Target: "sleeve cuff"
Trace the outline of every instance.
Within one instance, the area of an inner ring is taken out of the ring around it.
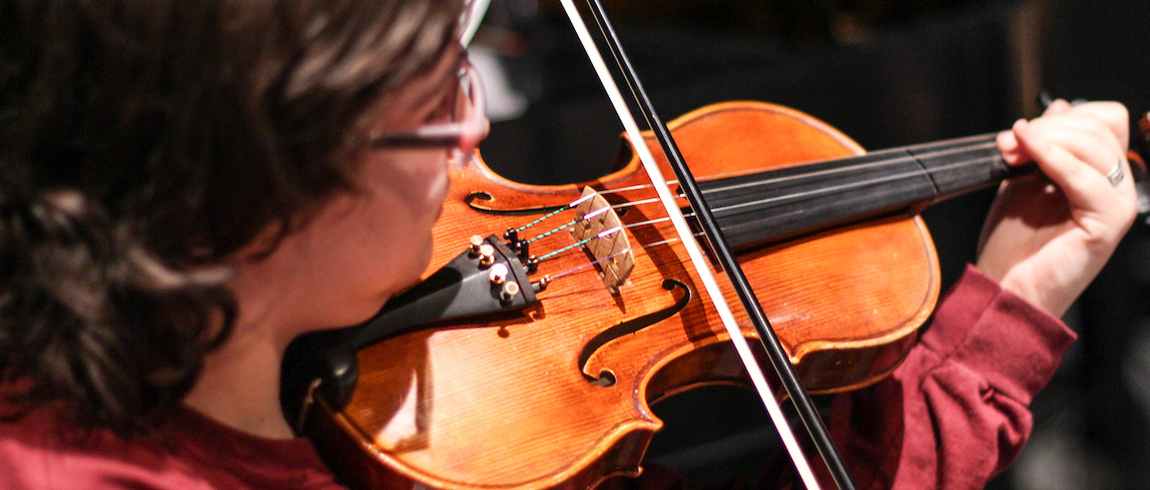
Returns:
[[[928,330],[922,335],[922,342],[942,358],[961,363],[984,375],[991,387],[1016,400],[1028,404],[1035,393],[1042,389],[1053,375],[1063,354],[1076,339],[1076,335],[1059,319],[1036,307],[1013,293],[1004,290],[995,282],[972,265],[968,265],[960,279],[943,299]]]

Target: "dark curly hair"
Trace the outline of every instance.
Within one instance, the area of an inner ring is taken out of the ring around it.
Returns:
[[[221,264],[269,226],[277,225],[283,235],[334,192],[351,188],[349,154],[365,141],[367,110],[383,96],[432,67],[456,37],[462,0],[0,0],[0,380],[1,406],[28,408],[63,399],[84,426],[105,426],[126,434],[147,429],[186,395],[197,377],[204,355],[227,339],[238,306],[223,284],[229,272]]]

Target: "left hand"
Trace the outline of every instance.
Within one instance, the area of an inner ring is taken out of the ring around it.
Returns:
[[[1020,119],[1011,130],[999,134],[998,146],[1008,164],[1016,165],[1035,160],[1045,175],[1033,175],[1008,181],[1001,186],[980,238],[977,267],[1009,290],[1056,316],[1061,316],[1101,269],[1136,216],[1136,196],[1126,153],[1128,137],[1128,113],[1121,104],[1110,102],[1087,103],[1072,107],[1062,100],[1054,102],[1042,117],[1029,122]],[[1115,186],[1105,176],[1116,164],[1120,165],[1126,177]]]

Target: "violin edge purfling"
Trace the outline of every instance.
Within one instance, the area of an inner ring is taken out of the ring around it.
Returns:
[[[353,453],[381,464],[389,477],[437,488],[470,489],[584,488],[611,474],[634,474],[650,436],[661,426],[648,407],[650,401],[702,384],[741,382],[729,356],[729,339],[707,311],[693,274],[682,265],[683,251],[673,241],[651,248],[646,245],[669,239],[665,225],[626,226],[658,220],[657,208],[641,205],[628,208],[620,219],[635,250],[635,269],[616,295],[606,289],[594,266],[557,280],[538,294],[539,304],[522,312],[464,325],[442,325],[392,338],[359,351],[360,383],[347,408],[310,427],[338,427],[344,435],[315,437],[325,452]],[[928,317],[938,296],[937,258],[920,218],[895,214],[874,222],[849,225],[743,253],[739,258],[753,284],[768,276],[774,285],[757,291],[803,377],[821,383],[836,378],[843,383],[823,389],[836,390],[868,384],[897,365],[919,325]],[[774,105],[728,103],[695,112],[670,124],[698,176],[786,167],[858,153],[857,144],[811,117]],[[506,182],[477,161],[472,166],[452,173],[453,192],[435,229],[436,247],[432,264],[445,264],[468,236],[520,226],[534,217],[478,211],[465,201],[478,191],[492,196],[485,206],[502,209],[540,209],[572,202],[579,197],[579,186],[528,186]],[[680,313],[604,343],[584,360],[587,373],[611,372],[613,384],[593,384],[579,369],[585,343],[613,325],[675,306],[679,294],[662,286],[668,278],[684,283],[694,294]],[[649,192],[632,165],[588,184],[615,204],[643,199]],[[742,160],[743,169],[731,168],[732,154],[748,152],[738,144],[717,144],[721,136],[734,141],[804,141],[808,145],[772,154],[773,161]],[[594,256],[577,251],[540,264],[540,275],[588,265]],[[531,244],[535,253],[575,243],[565,231]],[[354,440],[352,447],[334,448],[330,440]],[[760,130],[775,135],[747,138]],[[879,277],[918,279],[896,281]]]

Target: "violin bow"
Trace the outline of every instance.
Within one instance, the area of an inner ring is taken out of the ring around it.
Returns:
[[[600,0],[585,0],[599,28],[601,39],[609,49],[632,95],[632,100],[641,111],[649,127],[653,131],[717,257],[725,270],[754,326],[776,373],[794,404],[800,419],[806,428],[839,490],[854,490],[855,486],[814,404],[800,382],[777,336],[770,325],[740,266],[720,230],[667,127],[656,113],[631,64],[624,52]],[[600,52],[572,0],[560,1],[619,117],[686,249],[720,317],[804,484],[809,489],[820,489],[808,462],[781,410],[780,406],[737,323],[691,230],[641,134],[638,126]]]

